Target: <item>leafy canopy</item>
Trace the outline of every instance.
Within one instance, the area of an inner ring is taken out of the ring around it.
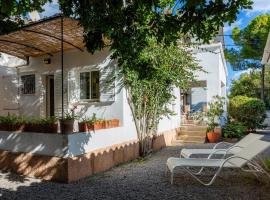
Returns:
[[[229,97],[232,98],[239,95],[244,96],[259,98],[260,98],[260,89],[261,79],[260,81],[261,76],[259,71],[258,70],[254,70],[249,73],[243,73],[238,80],[233,80],[230,91],[230,93]],[[270,69],[266,67],[265,74],[265,103],[267,108],[270,108]]]
[[[260,62],[262,57],[267,38],[270,28],[270,14],[264,14],[258,16],[251,21],[245,28],[241,30],[237,27],[233,29],[232,34],[232,38],[234,42],[239,47],[235,48],[230,48],[226,50],[226,57],[232,66],[234,70],[244,70],[248,68],[260,68],[261,66]]]
[[[34,11],[32,10],[43,11],[42,7],[45,3],[50,2],[52,2],[52,0],[0,0],[0,34],[4,34],[9,32],[17,28],[22,25],[24,23],[22,19],[29,12]]]

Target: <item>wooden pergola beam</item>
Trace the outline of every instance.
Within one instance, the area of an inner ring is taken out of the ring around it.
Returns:
[[[52,54],[45,51],[37,47],[27,44],[26,44],[19,42],[12,41],[3,39],[0,39],[0,42],[3,42],[13,44],[24,46],[28,48],[29,48],[39,51],[48,55],[53,56]]]

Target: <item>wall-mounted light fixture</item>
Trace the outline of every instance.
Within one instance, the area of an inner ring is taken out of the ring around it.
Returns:
[[[44,58],[43,61],[44,64],[51,64],[51,59],[49,58]]]

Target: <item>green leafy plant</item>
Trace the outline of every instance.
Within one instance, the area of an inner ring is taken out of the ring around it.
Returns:
[[[240,138],[245,135],[247,131],[247,127],[243,124],[240,122],[230,122],[226,124],[223,130],[223,134],[225,138]]]
[[[225,104],[225,98],[223,97],[218,96],[214,96],[212,102],[209,103],[209,107],[206,113],[206,122],[208,127],[207,130],[209,132],[214,132],[215,128],[219,126],[221,118],[224,112],[224,110],[223,108]]]
[[[257,128],[261,128],[263,127],[263,123],[266,117],[266,108],[264,103],[262,100],[255,98],[243,96],[237,96],[232,98],[231,98],[229,102],[228,109],[229,116],[234,120],[238,122],[240,122],[247,127],[249,131],[253,131]]]
[[[74,120],[79,119],[79,116],[75,114],[75,109],[76,111],[77,107],[75,104],[70,110],[69,112],[65,113],[64,120]]]
[[[6,116],[0,116],[0,124],[9,124],[13,125],[18,124],[22,124],[26,122],[26,119],[23,117],[21,117],[13,115],[10,115]]]

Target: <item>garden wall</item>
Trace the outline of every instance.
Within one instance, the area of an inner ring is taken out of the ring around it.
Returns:
[[[105,171],[121,163],[125,163],[136,159],[139,155],[139,146],[137,140],[132,140],[125,142],[108,146],[106,147],[93,150],[83,153],[75,155],[71,155],[72,150],[69,149],[69,145],[77,134],[73,134],[66,137],[62,136],[62,146],[58,150],[63,153],[48,156],[50,155],[40,155],[40,151],[33,151],[34,147],[32,143],[32,151],[24,152],[15,151],[18,147],[13,150],[8,151],[4,149],[2,143],[0,143],[0,165],[0,169],[10,171],[29,176],[37,177],[46,180],[50,180],[69,183],[70,182],[75,181],[81,178]],[[170,145],[178,130],[177,128],[172,130],[163,132],[152,139],[153,149],[156,151],[162,148]],[[43,152],[49,146],[42,145]],[[20,133],[21,138],[23,138],[25,133]],[[0,135],[4,135],[8,133],[0,132]],[[20,142],[24,139],[16,139]],[[43,134],[50,137],[51,135],[47,134]],[[3,137],[0,141],[3,142]],[[38,145],[36,149],[40,148]],[[35,135],[31,136],[35,138]],[[57,137],[62,135],[58,135]]]

